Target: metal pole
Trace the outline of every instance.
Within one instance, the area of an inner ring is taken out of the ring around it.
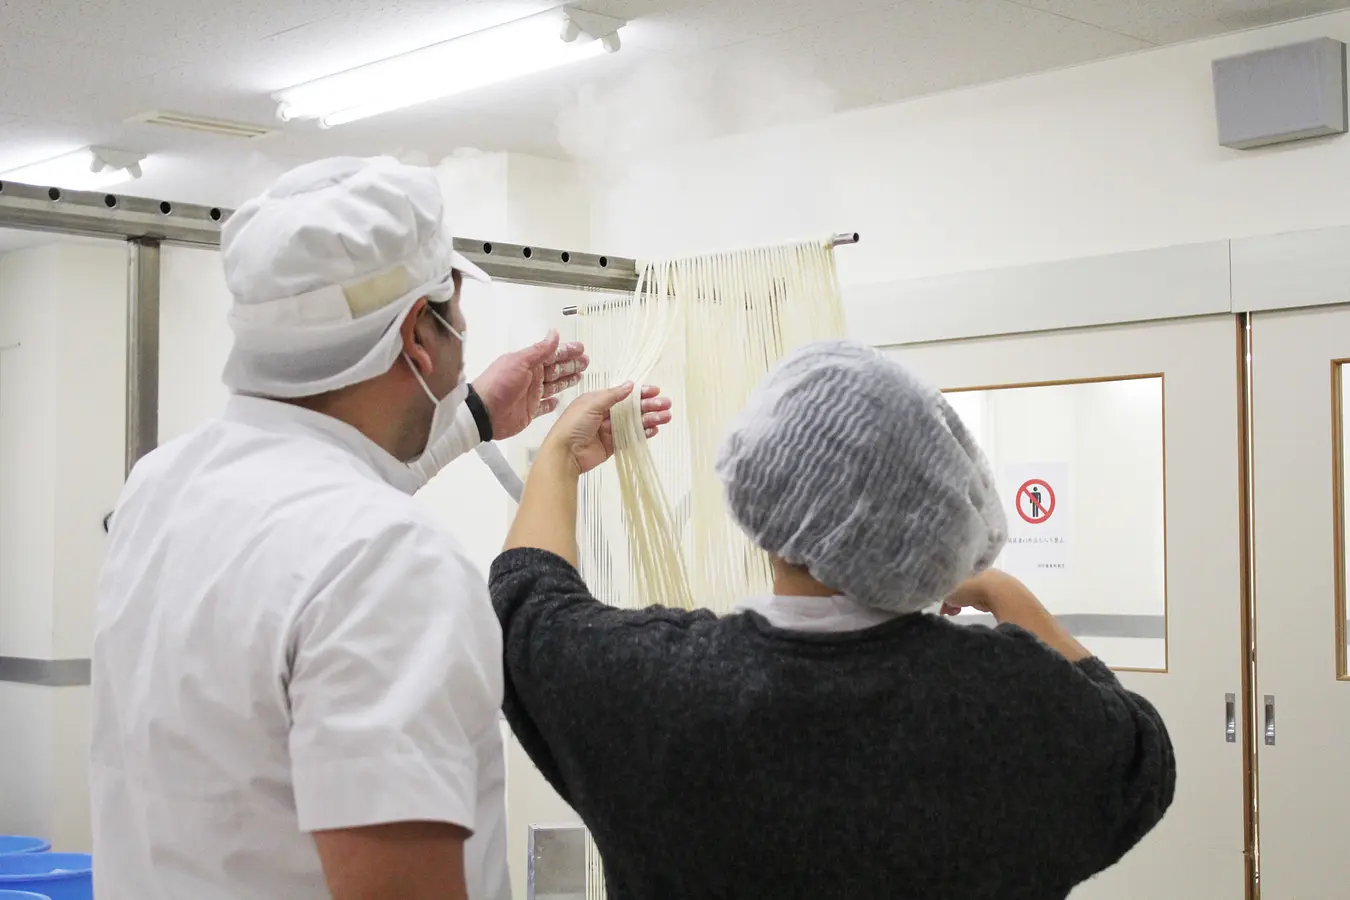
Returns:
[[[139,460],[158,445],[158,420],[160,295],[160,242],[154,239],[137,238],[128,240],[128,279],[126,388],[125,467],[128,474]]]

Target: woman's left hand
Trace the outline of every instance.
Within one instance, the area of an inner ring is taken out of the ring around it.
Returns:
[[[566,408],[550,431],[541,450],[557,454],[573,464],[578,475],[590,471],[609,459],[614,452],[611,410],[632,393],[633,385],[629,383],[618,387],[595,391],[581,395]],[[641,395],[642,424],[647,438],[654,437],[662,426],[672,421],[671,400],[661,396],[657,386],[645,386]]]

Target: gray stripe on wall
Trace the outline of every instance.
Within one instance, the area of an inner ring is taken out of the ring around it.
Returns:
[[[1054,617],[1074,637],[1128,638],[1145,639],[1166,639],[1166,617],[1158,615],[1072,614],[1067,614]],[[965,615],[956,620],[961,624],[976,624],[992,626],[996,623],[991,615]]]
[[[91,680],[91,661],[87,659],[46,660],[16,657],[0,657],[0,683],[15,683],[55,687],[78,686],[89,685]],[[1055,617],[1074,637],[1134,638],[1139,639],[1164,639],[1166,635],[1166,621],[1165,616],[1094,614],[1071,614]],[[965,625],[980,624],[990,626],[996,624],[991,615],[966,615],[959,618],[959,623]],[[1346,621],[1346,634],[1350,636],[1350,620]]]
[[[88,658],[51,660],[0,656],[0,682],[25,684],[54,687],[80,686],[89,685],[91,680],[91,662]]]

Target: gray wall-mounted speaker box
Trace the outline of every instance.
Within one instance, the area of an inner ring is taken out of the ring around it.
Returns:
[[[1346,67],[1346,44],[1333,39],[1325,38],[1218,60],[1212,63],[1219,141],[1222,146],[1242,150],[1343,133],[1347,132]]]

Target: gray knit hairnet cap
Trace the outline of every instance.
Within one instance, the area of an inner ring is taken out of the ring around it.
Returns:
[[[921,611],[945,599],[960,582],[989,567],[1006,542],[1006,520],[987,461],[960,419],[939,391],[867,345],[833,339],[809,344],[788,355],[756,388],[719,449],[716,466],[732,516],[762,549],[792,564],[803,565],[815,579],[866,605],[902,613]]]

